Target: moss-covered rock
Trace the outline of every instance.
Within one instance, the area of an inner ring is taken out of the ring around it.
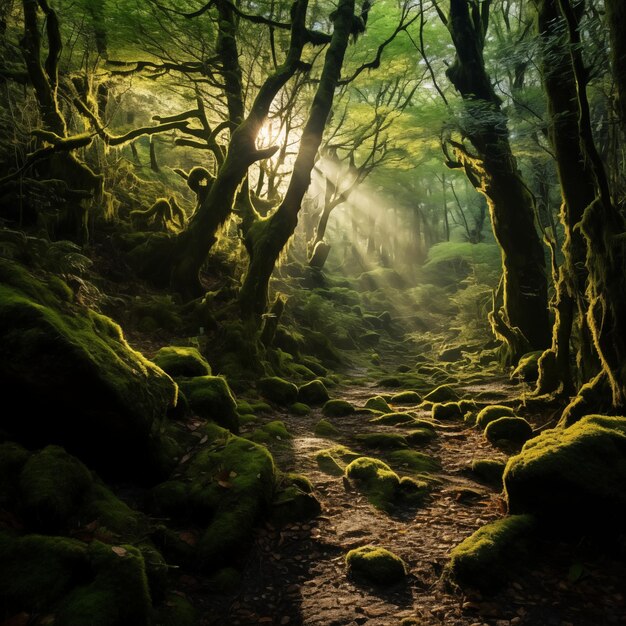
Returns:
[[[438,471],[441,467],[440,463],[432,457],[423,453],[413,450],[397,450],[386,455],[386,459],[395,466],[400,468],[409,470],[416,473],[424,473]]]
[[[196,626],[197,622],[197,611],[187,599],[176,593],[170,593],[157,609],[154,622],[160,626]]]
[[[626,521],[626,493],[623,488],[626,483],[626,418],[590,415],[566,429],[547,430],[525,444],[520,454],[511,458],[506,467],[503,479],[510,513],[532,513],[542,521],[564,532],[599,528],[606,534],[612,529],[622,529]]]
[[[393,395],[391,399],[391,403],[395,405],[401,405],[410,406],[419,404],[422,400],[421,395],[414,391],[405,391]]]
[[[383,548],[369,545],[349,551],[346,557],[346,562],[348,575],[365,579],[377,585],[393,585],[403,580],[407,575],[406,564],[398,556]]]
[[[370,409],[384,413],[389,413],[393,410],[386,401],[384,397],[379,395],[371,397],[367,400],[364,407]]]
[[[460,404],[457,402],[448,402],[446,403],[435,403],[432,407],[432,417],[438,420],[461,419],[463,415]]]
[[[481,429],[483,429],[491,422],[502,417],[512,417],[516,415],[512,408],[500,405],[490,405],[483,408],[478,414],[476,420],[476,426]]]
[[[292,476],[283,487],[276,495],[274,500],[271,518],[274,523],[281,525],[295,522],[308,520],[318,515],[321,511],[321,506],[318,500],[312,492],[312,487],[308,480],[294,480]]]
[[[495,444],[500,441],[510,442],[516,444],[522,444],[532,438],[533,434],[532,426],[524,419],[520,417],[502,417],[488,423],[485,429],[484,434],[488,441]]]
[[[14,411],[1,411],[0,427],[14,439],[31,447],[41,447],[51,443],[59,444],[89,465],[108,475],[154,479],[155,474],[164,475],[172,466],[162,467],[163,456],[159,454],[162,426],[168,409],[176,404],[177,388],[170,377],[126,343],[119,326],[108,318],[93,311],[76,307],[62,300],[17,263],[0,259],[0,390],[4,399],[14,399],[19,405],[19,419]],[[54,419],[49,411],[54,406]]]
[[[515,515],[498,520],[481,528],[452,550],[446,573],[459,585],[476,588],[487,591],[494,591],[507,580],[513,566],[525,553],[525,542],[534,529],[536,520],[530,515]]]
[[[394,412],[372,418],[370,421],[372,423],[376,423],[386,425],[401,425],[412,424],[415,422],[415,418],[411,414],[402,412]]]
[[[473,461],[471,468],[472,473],[480,480],[499,489],[501,489],[503,485],[503,474],[506,464],[504,461],[493,459],[482,459]]]
[[[383,450],[390,449],[408,448],[408,444],[403,434],[396,433],[380,432],[376,432],[374,433],[367,433],[356,435],[355,439],[364,446],[368,448],[374,448]]]
[[[522,380],[526,382],[533,382],[537,381],[539,374],[539,367],[538,362],[543,353],[542,351],[536,351],[525,354],[521,357],[517,365],[511,374],[511,380]]]
[[[76,513],[85,500],[92,485],[92,476],[85,466],[77,459],[58,446],[49,446],[31,457],[24,466],[19,478],[21,511],[29,527],[47,532],[63,530],[70,517]]]
[[[292,438],[286,427],[284,421],[276,420],[262,425],[260,428],[249,434],[246,437],[252,441],[268,445],[287,441]]]
[[[379,380],[377,383],[378,386],[385,387],[392,389],[402,387],[404,382],[398,377],[392,376],[388,376]]]
[[[151,360],[173,378],[185,377],[189,378],[210,375],[212,372],[209,364],[196,348],[192,347],[172,346],[168,346],[160,349]]]
[[[328,401],[330,397],[325,385],[321,380],[313,380],[299,387],[298,392],[298,401],[314,406],[323,404]]]
[[[384,510],[389,510],[397,495],[400,483],[398,475],[385,463],[379,459],[368,457],[359,457],[348,464],[345,469],[346,477],[356,480],[359,488],[363,490],[373,505]]]
[[[301,416],[306,416],[311,412],[311,408],[307,404],[300,402],[296,402],[289,407],[289,413],[294,415]]]
[[[333,438],[339,435],[339,431],[330,421],[325,419],[321,419],[316,425],[314,431],[315,435],[319,437],[329,438]]]
[[[208,375],[178,380],[181,388],[187,399],[192,410],[201,417],[210,420],[234,433],[238,433],[239,425],[236,400],[225,378],[218,376],[212,376]]]
[[[326,402],[322,408],[322,413],[328,417],[344,417],[354,413],[355,409],[352,404],[344,400],[338,399],[333,399]]]
[[[298,399],[298,389],[296,385],[276,376],[272,377],[266,377],[259,380],[257,384],[260,394],[270,401],[282,406],[287,406],[295,403]]]
[[[417,445],[426,444],[436,437],[436,433],[434,429],[421,427],[419,428],[413,429],[403,434],[407,442],[411,445]]]
[[[326,473],[337,476],[343,475],[346,464],[359,457],[360,455],[341,445],[337,445],[327,449],[320,450],[316,455],[316,460],[320,469]]]
[[[427,394],[423,399],[425,402],[440,403],[459,401],[459,395],[451,385],[445,384],[437,387]]]

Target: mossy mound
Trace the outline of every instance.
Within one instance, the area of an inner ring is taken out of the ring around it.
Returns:
[[[521,445],[533,437],[533,430],[531,425],[524,419],[520,417],[501,417],[487,424],[484,433],[487,440],[493,444],[502,441]]]
[[[236,400],[225,378],[218,376],[208,376],[208,375],[178,380],[181,388],[190,405],[191,409],[201,417],[210,420],[234,433],[238,433],[239,423]]]
[[[129,545],[110,546],[95,540],[88,545],[76,540],[36,535],[17,537],[0,532],[0,603],[7,616],[23,611],[28,612],[54,613],[55,623],[64,626],[74,626],[78,624],[91,624],[95,626],[126,625],[148,626],[151,622],[152,603],[143,556],[138,549]]]
[[[401,405],[410,406],[419,404],[422,400],[421,395],[414,391],[405,391],[393,395],[391,399],[391,403],[395,405]]]
[[[377,383],[378,386],[390,388],[392,389],[402,387],[403,383],[401,379],[397,377],[393,376],[389,376],[379,380]]]
[[[265,424],[250,434],[245,436],[246,438],[257,443],[260,443],[268,445],[275,443],[284,442],[292,438],[283,421],[276,420]]]
[[[415,422],[415,418],[411,414],[402,412],[392,412],[384,415],[373,418],[369,421],[372,423],[376,423],[386,425],[401,425],[412,424]]]
[[[190,602],[185,598],[175,593],[170,593],[161,604],[156,612],[155,621],[158,626],[196,626],[197,622],[197,614],[196,610]],[[227,590],[232,592],[232,589]]]
[[[323,414],[328,417],[344,417],[354,413],[355,409],[352,404],[344,400],[338,399],[332,399],[325,403],[322,409]]]
[[[525,444],[520,454],[511,458],[506,467],[503,478],[510,513],[532,513],[548,526],[567,532],[597,528],[606,533],[613,529],[623,529],[626,519],[626,423],[625,417],[611,417],[592,415],[565,429],[547,430]]]
[[[328,401],[330,397],[325,385],[321,380],[313,380],[299,387],[298,392],[298,401],[314,406],[323,404]]]
[[[321,419],[316,425],[314,431],[315,435],[319,437],[330,438],[336,437],[340,434],[338,429],[329,421],[325,419]]]
[[[273,502],[271,520],[278,525],[308,520],[318,515],[321,511],[321,506],[318,500],[312,492],[313,491],[311,483],[304,476],[291,475],[287,475],[282,487],[278,492]]]
[[[300,402],[297,402],[289,406],[289,413],[294,415],[301,416],[305,416],[311,413],[311,407],[304,403]]]
[[[366,494],[371,503],[376,507],[387,511],[392,505],[398,493],[400,482],[398,475],[385,463],[381,460],[369,457],[359,457],[348,464],[345,469],[345,474],[348,478],[356,480],[358,485]]]
[[[75,307],[61,299],[40,280],[12,261],[0,260],[0,344],[3,348],[0,363],[0,390],[4,398],[19,406],[19,420],[13,411],[1,411],[0,426],[11,438],[32,448],[42,447],[51,443],[59,444],[103,474],[151,480],[170,471],[172,464],[161,452],[161,430],[168,409],[177,403],[177,388],[170,377],[126,343],[119,326],[110,319],[91,310]],[[50,413],[50,407],[54,407],[54,419]]]
[[[407,469],[415,473],[425,473],[437,471],[442,468],[440,463],[432,457],[423,453],[413,450],[397,450],[386,455],[386,459],[391,463],[403,469]]]
[[[316,455],[316,460],[320,469],[327,474],[338,476],[343,475],[345,465],[360,456],[344,446],[338,445],[327,449],[320,450]]]
[[[423,399],[425,402],[440,403],[459,401],[459,395],[451,385],[445,384],[439,386],[427,394]]]
[[[403,435],[396,433],[386,433],[379,432],[375,433],[368,433],[357,435],[355,438],[359,443],[368,448],[385,449],[394,449],[407,448],[408,444],[407,441]]]
[[[491,422],[502,417],[512,417],[516,415],[512,408],[500,405],[489,405],[491,406],[484,407],[478,414],[476,418],[476,426],[481,429],[483,429]]]
[[[168,346],[160,349],[151,360],[168,374],[174,378],[185,377],[196,377],[210,375],[212,372],[209,364],[196,348],[192,347],[172,346]]]
[[[274,376],[262,378],[258,381],[257,386],[261,395],[268,400],[282,406],[288,406],[295,403],[298,399],[298,387],[294,384],[287,381],[279,377]]]
[[[539,360],[543,353],[542,351],[536,351],[525,354],[521,357],[517,365],[510,376],[511,380],[522,380],[531,383],[537,381],[539,374]]]
[[[378,395],[372,397],[367,400],[364,406],[366,408],[382,412],[383,413],[389,413],[393,410],[382,396]]]
[[[441,420],[456,419],[461,419],[463,415],[461,407],[458,402],[448,402],[446,403],[435,403],[432,407],[432,415],[433,419]]]
[[[526,550],[525,541],[535,529],[535,519],[530,515],[514,515],[496,521],[481,528],[452,550],[450,554],[450,561],[447,567],[447,575],[458,584],[464,587],[471,587],[486,591],[496,590],[507,580],[513,565],[521,559]]]
[[[346,557],[347,575],[365,579],[377,585],[393,585],[403,580],[406,576],[407,572],[405,563],[398,556],[383,548],[368,545],[349,551]]]
[[[474,460],[471,466],[472,473],[480,480],[499,489],[501,489],[503,485],[503,474],[506,464],[504,461],[493,459]]]
[[[411,445],[419,445],[426,444],[436,437],[436,433],[433,429],[427,428],[415,428],[403,434],[407,442]]]

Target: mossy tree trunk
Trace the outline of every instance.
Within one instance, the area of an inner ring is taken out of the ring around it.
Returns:
[[[537,7],[537,27],[542,47],[541,61],[543,82],[547,97],[550,120],[550,138],[554,151],[563,200],[560,216],[565,235],[563,245],[564,261],[558,271],[554,304],[555,316],[551,353],[543,356],[540,362],[540,373],[536,393],[551,393],[560,389],[569,396],[574,390],[570,360],[570,342],[574,321],[577,316],[578,367],[582,379],[577,381],[577,387],[597,373],[598,363],[594,353],[586,315],[587,305],[585,294],[587,279],[585,241],[579,229],[575,228],[580,222],[586,207],[592,203],[596,195],[593,172],[583,154],[579,139],[576,83],[557,0],[534,0]]]
[[[613,76],[617,93],[617,100],[618,112],[623,136],[626,140],[626,3],[622,0],[605,0],[605,7],[610,36]]]
[[[278,259],[296,227],[303,198],[308,188],[325,127],[333,103],[335,90],[339,81],[344,58],[354,19],[354,0],[340,0],[334,19],[333,35],[325,57],[323,69],[304,130],[288,188],[282,202],[274,213],[267,219],[256,222],[247,234],[250,257],[247,271],[240,293],[240,304],[243,317],[259,323],[267,307],[269,280]]]
[[[518,358],[524,350],[546,348],[550,343],[550,332],[547,297],[547,282],[543,247],[535,227],[533,199],[521,176],[510,146],[506,119],[485,68],[483,50],[489,19],[489,2],[469,2],[465,0],[451,0],[449,17],[447,23],[456,51],[455,61],[447,71],[448,77],[466,102],[467,124],[464,132],[477,153],[471,153],[464,144],[451,141],[456,158],[449,165],[464,168],[471,182],[487,198],[494,233],[502,252],[504,283],[502,312],[493,312],[499,323],[518,329],[525,340],[509,346],[511,359]]]
[[[613,408],[622,410],[626,405],[626,297],[626,227],[623,217],[613,202],[604,165],[594,142],[589,103],[586,90],[588,75],[582,56],[580,26],[576,11],[570,0],[558,0],[560,10],[566,23],[569,40],[569,52],[575,80],[578,111],[578,129],[582,156],[593,172],[595,199],[585,208],[579,227],[586,244],[586,264],[588,273],[587,294],[588,301],[587,320],[591,329],[594,344],[601,362],[601,368],[610,386]]]
[[[218,231],[232,212],[237,195],[247,176],[248,168],[257,161],[270,157],[277,151],[276,147],[260,150],[256,148],[256,137],[267,118],[272,101],[278,92],[299,69],[304,69],[301,59],[303,49],[308,40],[308,34],[305,24],[308,0],[296,0],[292,8],[292,20],[290,46],[286,59],[263,83],[252,105],[250,112],[236,127],[233,131],[225,158],[218,170],[211,189],[190,220],[187,228],[177,236],[171,258],[170,286],[187,298],[192,298],[202,293],[198,274],[212,246],[216,240]],[[231,59],[232,65],[226,67],[225,79],[236,82],[237,76],[233,69],[238,59]],[[229,113],[239,115],[233,110],[233,102],[229,102]],[[222,48],[222,56],[227,52]],[[221,41],[222,46],[227,42]]]

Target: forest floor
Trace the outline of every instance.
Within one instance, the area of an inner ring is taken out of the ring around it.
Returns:
[[[342,444],[363,455],[386,459],[385,451],[364,449],[355,438],[356,433],[384,431],[399,432],[397,427],[370,425],[367,414],[357,414],[332,420],[341,432],[333,440],[317,437],[313,430],[323,414],[316,408],[307,417],[297,417],[278,411],[263,417],[264,421],[283,419],[293,438],[270,446],[280,469],[304,474],[311,480],[322,507],[321,515],[307,523],[293,523],[279,528],[268,524],[257,530],[239,590],[230,596],[212,593],[209,585],[196,578],[186,577],[181,587],[201,610],[203,626],[260,624],[281,625],[389,625],[401,623],[456,626],[514,626],[599,626],[607,624],[626,624],[626,565],[594,551],[584,542],[574,546],[556,541],[542,544],[533,563],[513,564],[511,580],[497,595],[463,594],[445,584],[442,574],[450,550],[483,525],[503,515],[505,506],[500,492],[476,481],[467,470],[475,458],[506,458],[486,441],[479,431],[453,420],[437,424],[437,438],[418,448],[441,463],[430,498],[420,508],[396,507],[391,514],[376,508],[346,479],[324,473],[314,458],[319,450]],[[404,583],[382,589],[346,576],[345,555],[350,549],[369,544],[384,547],[401,557],[408,565],[409,575]],[[493,403],[519,397],[520,389],[506,380],[488,380],[483,384],[461,388],[468,398],[477,395]],[[364,379],[361,384],[334,390],[334,395],[361,407],[369,397],[385,391]],[[415,407],[406,407],[421,417],[430,418],[430,413]],[[411,475],[410,470],[391,465],[401,475]]]

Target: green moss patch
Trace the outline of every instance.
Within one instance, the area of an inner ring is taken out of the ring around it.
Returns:
[[[393,411],[383,396],[378,395],[372,397],[367,400],[365,404],[365,408],[372,409],[384,413],[388,413]]]
[[[532,513],[552,527],[556,527],[565,532],[598,528],[607,533],[614,529],[623,529],[626,519],[626,419],[622,417],[611,417],[591,415],[565,429],[547,430],[525,444],[520,454],[511,458],[506,467],[503,479],[510,513]]]
[[[185,377],[195,377],[209,375],[212,373],[209,364],[196,348],[192,347],[172,346],[168,346],[160,349],[151,360],[168,374],[174,378]]]
[[[369,422],[386,425],[401,425],[412,424],[415,422],[415,418],[411,414],[402,412],[394,412],[373,418]]]
[[[459,395],[451,385],[445,384],[439,386],[427,394],[423,399],[425,402],[440,403],[458,401],[459,399]]]
[[[416,473],[425,473],[437,471],[442,468],[440,463],[432,457],[423,453],[413,450],[396,450],[386,455],[387,460],[395,466]]]
[[[480,480],[499,489],[501,489],[503,485],[503,474],[506,464],[504,461],[493,459],[482,459],[473,461],[471,468],[472,473]]]
[[[539,360],[543,353],[542,351],[535,351],[522,356],[517,365],[511,374],[511,380],[523,380],[526,382],[536,382],[539,376]]]
[[[316,425],[314,431],[315,435],[319,437],[330,438],[334,438],[340,434],[338,429],[329,421],[325,419],[321,419]]]
[[[218,376],[201,376],[188,379],[181,379],[179,383],[183,392],[188,400],[191,409],[201,417],[210,420],[234,433],[238,432],[239,424],[236,400],[225,378]]]
[[[346,557],[346,563],[348,575],[358,578],[363,578],[372,583],[383,586],[393,585],[403,580],[406,576],[407,572],[405,563],[398,556],[383,548],[369,545],[349,551]]]
[[[259,380],[257,384],[258,389],[261,395],[270,401],[282,406],[287,406],[295,403],[298,399],[298,389],[296,385],[285,380],[279,377],[266,377]]]
[[[308,415],[311,411],[311,409],[308,405],[301,402],[296,402],[289,407],[289,413],[295,415],[300,416],[304,416]]]
[[[493,591],[502,585],[507,579],[514,564],[519,561],[525,552],[525,542],[533,531],[535,526],[535,519],[529,515],[514,515],[489,524],[481,528],[452,550],[447,571],[448,575],[459,585],[476,588],[487,591]]]
[[[385,449],[392,449],[407,448],[408,444],[407,441],[403,435],[396,433],[366,433],[355,436],[355,439],[362,445],[368,448]]]
[[[369,457],[359,457],[348,464],[345,469],[345,475],[349,478],[355,480],[359,488],[364,491],[371,503],[376,507],[385,510],[389,510],[397,497],[400,481],[398,475],[385,463],[381,460]]]
[[[313,380],[299,387],[298,392],[298,401],[314,406],[323,404],[328,401],[330,397],[325,385],[321,380]]]
[[[438,420],[461,419],[463,415],[459,402],[448,402],[446,403],[435,403],[432,407],[432,417]]]
[[[323,414],[328,417],[344,417],[354,413],[355,409],[352,404],[344,400],[338,399],[332,399],[325,403],[322,409]]]
[[[515,414],[512,408],[500,405],[491,405],[482,409],[478,414],[476,420],[476,426],[481,429],[483,429],[491,422],[502,417],[513,417]]]
[[[402,405],[411,406],[419,404],[422,400],[421,395],[414,391],[405,391],[393,395],[391,399],[391,403],[395,405]]]
[[[502,417],[488,423],[485,429],[484,434],[488,441],[494,444],[500,441],[503,441],[521,445],[533,437],[533,430],[531,425],[524,419],[520,417]]]
[[[257,443],[260,443],[268,445],[287,441],[292,438],[283,421],[276,420],[263,425],[252,433],[246,436],[246,438]]]
[[[419,445],[426,444],[436,437],[436,433],[433,429],[427,428],[416,428],[404,433],[404,436],[408,444],[413,445]]]
[[[316,455],[316,460],[320,469],[326,473],[337,476],[343,475],[346,464],[360,456],[344,446],[339,445],[326,449],[320,450]]]

